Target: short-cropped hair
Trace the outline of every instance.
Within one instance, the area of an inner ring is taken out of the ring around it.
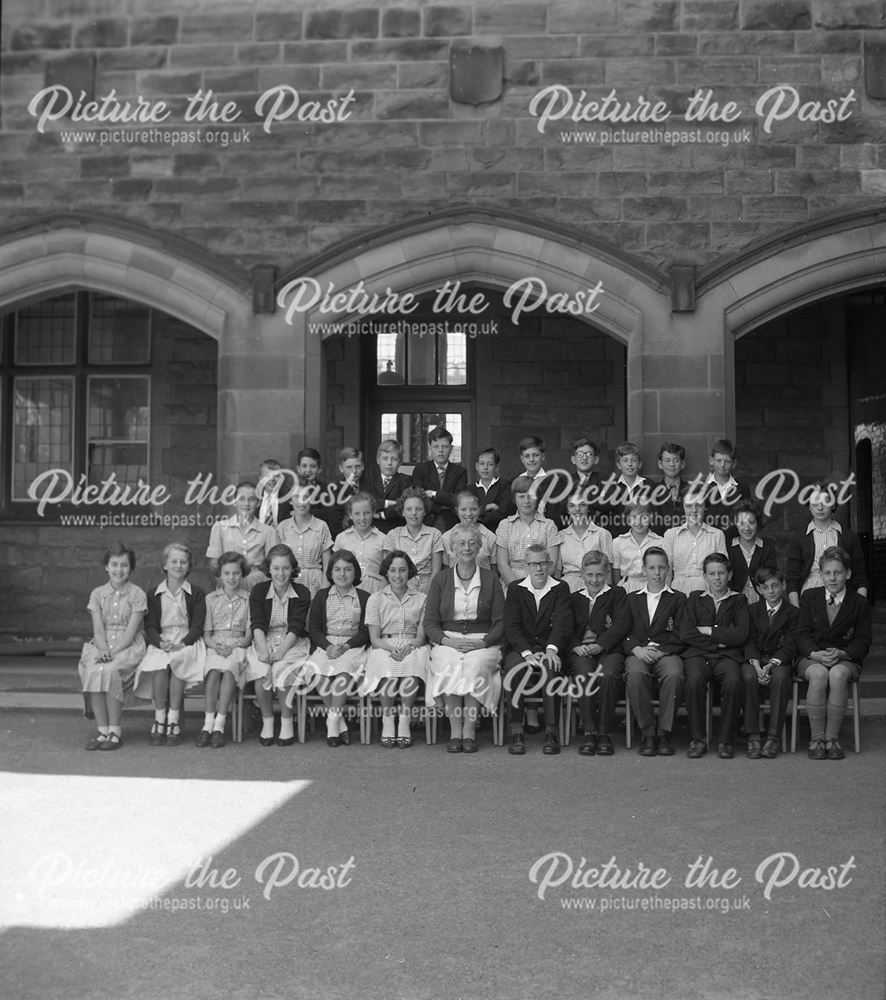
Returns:
[[[648,561],[648,557],[655,555],[664,557],[665,561],[669,564],[668,556],[665,550],[658,546],[652,546],[644,550],[642,558],[642,562],[643,566],[646,566]]]
[[[389,570],[394,559],[401,558],[405,560],[408,570],[408,579],[412,579],[418,575],[418,571],[415,565],[407,553],[401,550],[392,550],[386,554],[381,563],[379,570],[379,575],[386,579]]]
[[[583,555],[581,566],[583,570],[586,566],[595,565],[601,565],[609,569],[611,565],[609,558],[602,550],[590,550]]]

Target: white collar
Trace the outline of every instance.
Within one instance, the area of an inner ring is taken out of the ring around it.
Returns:
[[[580,592],[586,600],[595,602],[598,598],[612,589],[607,583],[593,598],[589,594],[586,588]]]
[[[173,595],[169,588],[166,579],[159,584],[155,590],[155,595],[161,595],[165,593],[169,594],[172,598]],[[192,591],[189,581],[186,578],[181,585],[180,590],[190,595]]]
[[[842,526],[836,520],[832,519],[829,525],[824,528],[818,528],[813,520],[809,522],[806,531],[806,535],[816,530],[825,531],[833,529],[839,534],[842,533]]]
[[[526,589],[533,594],[538,603],[553,589],[557,586],[559,582],[549,575],[546,583],[544,587],[539,589],[533,587],[529,576],[527,575],[518,585]]]
[[[646,585],[638,592],[648,597],[659,598],[662,594],[667,593],[673,594],[674,592],[670,586],[666,585],[662,590],[656,593],[652,593],[648,591],[648,587]]]

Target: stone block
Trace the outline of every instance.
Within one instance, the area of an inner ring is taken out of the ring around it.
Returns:
[[[758,219],[774,222],[792,222],[804,220],[807,216],[807,204],[805,198],[798,196],[764,196],[760,197],[746,196],[744,200],[744,218],[752,221]]]
[[[235,56],[236,62],[241,64],[256,65],[277,64],[282,61],[282,42],[267,42],[265,43],[235,45]]]
[[[104,74],[110,72],[145,69],[154,69],[166,66],[168,53],[166,48],[159,47],[142,47],[127,49],[115,49],[104,51],[98,53],[97,62],[99,73]]]
[[[672,59],[658,58],[626,58],[607,60],[605,70],[605,81],[607,86],[616,86],[630,84],[672,84],[677,82],[677,66],[680,64]]]
[[[788,57],[780,55],[772,57],[762,57],[759,61],[759,79],[761,83],[769,86],[789,81],[796,89],[806,84],[817,84],[821,82],[822,63],[819,56],[804,56]]]
[[[638,57],[651,56],[655,53],[656,41],[655,36],[639,34],[635,35],[625,35],[596,34],[592,35],[582,35],[579,41],[579,50],[582,58],[604,58],[613,59],[619,57]],[[574,53],[568,52],[563,55],[570,56]],[[508,49],[510,53],[510,42]]]
[[[258,90],[259,82],[259,70],[252,68],[230,68],[228,69],[208,69],[203,73],[204,83],[204,89],[211,89],[218,98],[220,105],[222,102],[222,95],[254,92]]]
[[[132,199],[147,200],[151,193],[153,181],[147,179],[123,179],[111,181],[111,196],[113,200],[127,200]]]
[[[256,42],[279,41],[294,41],[302,38],[302,13],[298,10],[281,10],[256,13],[255,20],[254,37]]]
[[[863,63],[860,55],[841,55],[825,55],[821,57],[821,80],[824,85],[841,87],[848,84],[857,84],[862,81],[863,73]]]
[[[132,20],[130,28],[130,45],[135,46],[173,45],[177,42],[179,29],[179,17],[170,15],[162,15],[151,17],[136,18]]]
[[[655,56],[678,56],[695,55],[698,50],[698,36],[690,33],[682,33],[678,34],[663,34],[655,36]]]
[[[419,10],[395,7],[386,9],[382,12],[381,33],[383,37],[418,37],[421,33],[421,19]]]
[[[548,34],[566,34],[615,33],[620,27],[616,12],[617,5],[606,0],[550,0],[548,14]]]
[[[683,0],[681,26],[683,31],[694,32],[731,31],[738,27],[738,13],[739,5],[738,0]]]
[[[647,194],[647,181],[645,173],[621,171],[603,171],[598,174],[598,188],[600,196],[639,195]]]
[[[519,61],[512,60],[505,66],[505,84],[516,87],[528,87],[537,85],[541,79],[541,72],[540,65],[537,61],[529,60]]]
[[[85,179],[94,178],[127,177],[130,172],[130,158],[125,154],[104,156],[80,157],[80,176]]]
[[[626,197],[622,199],[623,212],[625,220],[646,220],[650,219],[659,220],[679,220],[687,217],[687,202],[686,198],[662,197]]]
[[[168,71],[145,71],[137,74],[137,84],[139,92],[159,96],[173,94],[188,96],[194,94],[201,85],[201,73],[194,71],[184,71],[180,72]]]
[[[821,170],[812,170],[808,171],[776,171],[776,192],[780,195],[814,194],[818,196],[830,194],[854,194],[860,190],[859,175],[857,171]]]
[[[253,14],[249,11],[231,10],[214,14],[202,13],[187,13],[181,20],[179,37],[182,44],[190,44],[206,42],[214,43],[221,39],[232,41],[252,41],[253,29]]]
[[[802,54],[815,52],[822,53],[857,53],[861,52],[862,36],[861,32],[844,30],[832,31],[813,30],[809,32],[798,33],[795,38],[795,46],[798,54]]]
[[[532,3],[508,2],[487,6],[477,6],[474,10],[474,33],[483,34],[523,35],[544,33],[547,26],[547,3]]]
[[[689,174],[661,171],[648,174],[648,193],[653,194],[685,194],[688,190],[693,194],[720,194],[723,190],[723,178],[722,173],[715,171],[697,171]]]
[[[71,47],[72,26],[69,22],[48,24],[36,23],[26,23],[17,25],[12,31],[8,45],[10,50],[15,51],[38,49],[66,49]]]
[[[796,147],[789,145],[781,145],[770,142],[765,145],[752,145],[745,148],[744,153],[745,166],[750,169],[792,168],[796,166]]]
[[[404,90],[427,88],[445,90],[448,83],[449,73],[448,64],[441,62],[432,62],[430,63],[401,63],[396,68],[396,79],[394,84],[385,84],[385,86],[395,86]]]
[[[686,57],[677,60],[677,79],[680,84],[707,89],[714,89],[717,94],[724,93],[736,85],[757,83],[758,77],[758,58],[749,57],[726,57],[717,59],[713,71],[711,59]],[[722,101],[737,99],[731,94]]]
[[[863,194],[879,196],[886,195],[886,169],[868,169],[860,171],[860,189]]]
[[[367,7],[347,10],[313,10],[305,13],[304,36],[307,39],[377,38],[379,31],[379,12],[376,8]]]
[[[517,175],[517,193],[529,195],[557,195],[567,192],[570,198],[582,199],[596,194],[596,175],[589,173],[558,171],[520,171]],[[502,177],[512,176],[503,173]]]
[[[128,41],[129,23],[125,18],[98,18],[74,30],[74,47],[79,48],[109,48],[126,46]]]
[[[407,119],[436,121],[446,116],[449,110],[449,99],[446,93],[429,93],[423,90],[413,91],[381,91],[376,94],[375,105],[375,114],[377,119]]]
[[[326,40],[323,41],[285,42],[283,46],[283,62],[290,63],[309,64],[331,62],[340,62],[348,60],[348,43],[344,40]]]
[[[662,390],[658,393],[659,432],[663,434],[686,434],[688,428],[703,427],[719,427],[724,424],[724,393],[707,390],[699,391]]]
[[[697,220],[724,221],[730,221],[741,218],[742,208],[742,201],[740,197],[712,196],[691,196],[688,200],[688,217]]]
[[[619,30],[654,32],[675,32],[679,30],[679,4],[671,0],[621,0],[618,5],[617,20]]]
[[[519,155],[515,160],[515,155],[528,153],[542,158],[545,170],[578,170],[593,171],[597,177],[598,190],[600,190],[600,179],[603,173],[610,173],[613,162],[612,149],[604,146],[586,146],[582,148],[559,145],[535,150],[504,151],[509,157],[507,162],[517,169],[532,169],[531,165],[521,166]],[[614,193],[608,190],[607,194]]]
[[[349,63],[323,65],[320,69],[320,86],[324,89],[332,91],[353,89],[370,91],[375,90],[388,90],[398,86],[398,67],[392,63],[374,63],[356,66]]]
[[[880,0],[860,0],[860,2],[834,2],[834,0],[812,0],[812,22],[816,28],[835,29],[877,29],[886,27],[886,8]]]
[[[841,147],[834,145],[819,145],[806,145],[798,147],[797,154],[797,166],[802,170],[836,170],[841,167],[845,167],[841,155]]]
[[[740,15],[740,27],[744,30],[768,30],[801,31],[810,29],[813,25],[809,0],[742,0]]]
[[[644,387],[652,389],[659,388],[665,390],[674,389],[707,388],[709,383],[708,360],[707,355],[644,354]]]
[[[446,190],[451,195],[463,195],[471,197],[491,197],[506,196],[515,194],[516,175],[511,173],[504,173],[488,171],[481,174],[453,172],[446,175]]]
[[[462,5],[433,5],[422,10],[422,34],[427,38],[470,35],[473,30],[473,16],[470,6]]]
[[[203,44],[201,45],[177,45],[170,50],[169,59],[170,66],[178,69],[190,67],[209,67],[220,66],[230,70],[234,62],[235,48],[233,44]]]
[[[759,55],[765,53],[793,53],[795,36],[791,33],[785,32],[748,31],[744,32],[701,34],[699,40],[699,55],[706,56],[733,55]]]

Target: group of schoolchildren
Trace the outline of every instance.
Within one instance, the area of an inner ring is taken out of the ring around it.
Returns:
[[[130,580],[136,555],[121,544],[104,555],[108,582],[89,596],[94,638],[84,646],[79,673],[99,730],[86,749],[111,751],[122,746],[121,711],[129,695],[152,699],[156,713],[148,741],[154,746],[182,743],[182,704],[186,687],[204,682],[207,706],[196,746],[220,748],[236,691],[252,683],[262,720],[259,745],[290,746],[296,739],[293,711],[297,693],[315,689],[324,702],[329,746],[350,743],[345,701],[356,692],[380,697],[383,747],[408,747],[422,685],[429,704],[445,705],[452,732],[447,752],[476,752],[476,715],[450,712],[451,695],[465,696],[458,704],[496,706],[466,679],[475,652],[509,697],[510,754],[526,753],[525,733],[544,732],[544,754],[557,754],[559,699],[544,682],[562,672],[572,678],[580,722],[579,754],[612,755],[616,703],[622,691],[641,732],[640,756],[673,756],[672,735],[677,709],[686,705],[690,759],[707,754],[707,685],[719,695],[718,757],[734,758],[736,736],[743,730],[747,758],[776,758],[795,675],[806,683],[810,759],[843,759],[840,733],[852,681],[857,681],[871,644],[871,619],[863,554],[857,537],[834,518],[835,498],[825,483],[812,491],[809,526],[790,540],[784,572],[749,489],[732,475],[736,451],[727,439],[714,442],[707,479],[684,480],[684,447],[668,442],[658,451],[659,481],[644,479],[637,445],[626,441],[615,450],[619,478],[600,483],[597,445],[583,437],[572,446],[573,474],[545,471],[545,443],[534,436],[519,443],[523,472],[510,481],[499,476],[500,452],[488,447],[476,454],[475,475],[451,459],[453,436],[442,426],[428,435],[429,460],[402,474],[402,445],[384,440],[369,471],[358,449],[341,449],[337,481],[322,481],[320,454],[309,448],[299,453],[293,479],[274,459],[262,463],[257,480],[238,484],[234,514],[213,524],[206,556],[219,584],[208,596],[188,580],[193,558],[187,547],[172,541],[162,553],[163,579],[148,595]],[[544,722],[522,694],[542,674]],[[465,671],[449,689],[433,669],[445,642],[447,670]],[[449,576],[447,630],[441,632],[439,597]],[[769,699],[768,722],[761,726],[761,704]],[[604,523],[626,529],[613,536]]]

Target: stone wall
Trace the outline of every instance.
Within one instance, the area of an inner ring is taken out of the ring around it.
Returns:
[[[701,265],[744,248],[750,241],[837,210],[879,205],[886,190],[886,120],[882,104],[864,95],[863,42],[881,38],[886,21],[883,2],[727,0],[552,0],[548,2],[427,4],[412,0],[382,3],[257,0],[249,6],[190,0],[177,4],[120,0],[8,0],[3,4],[0,154],[0,226],[25,222],[38,212],[84,208],[182,235],[239,266],[269,264],[285,270],[348,237],[459,204],[510,210],[570,226],[657,266],[679,260]],[[172,124],[181,127],[188,96],[211,89],[219,106],[233,100],[243,113],[228,129],[229,146],[205,143],[61,141],[59,121],[38,135],[26,105],[49,79],[62,81],[95,62],[95,94],[168,102]],[[599,100],[614,89],[622,100],[663,100],[675,113],[668,125],[678,127],[690,96],[699,88],[714,90],[714,100],[737,102],[751,139],[725,148],[716,144],[630,144],[564,141],[555,122],[542,133],[528,106],[538,90],[554,83]],[[475,107],[449,99],[450,49],[467,38],[502,41],[505,82],[501,99]],[[848,120],[826,124],[792,119],[775,124],[767,135],[752,110],[758,97],[778,82],[796,87],[803,101],[840,98],[853,88],[858,99]],[[259,94],[282,83],[298,89],[300,104],[354,93],[347,120],[330,124],[286,120],[265,133],[254,111]]]

